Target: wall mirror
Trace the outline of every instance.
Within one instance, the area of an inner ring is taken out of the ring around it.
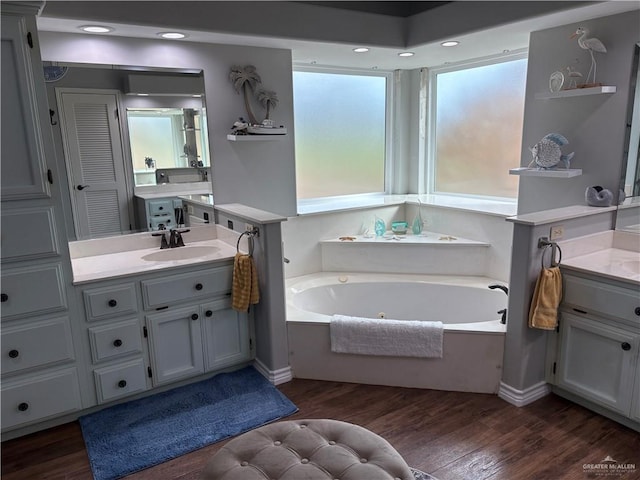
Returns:
[[[640,42],[635,45],[630,86],[624,156],[621,184],[620,188],[625,194],[626,198],[618,207],[616,215],[616,229],[640,234],[640,86],[639,82],[640,76]]]
[[[51,122],[59,158],[64,158],[72,208],[74,232],[69,232],[69,238],[84,239],[140,231],[140,221],[136,218],[135,195],[153,189],[159,183],[184,183],[185,194],[193,183],[211,188],[211,162],[207,129],[203,73],[199,70],[180,70],[113,65],[45,62],[45,77],[51,112]]]

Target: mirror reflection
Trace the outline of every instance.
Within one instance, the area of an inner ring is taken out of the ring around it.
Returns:
[[[203,114],[203,109],[185,108],[155,108],[133,107],[127,109],[127,121],[129,133],[133,171],[136,186],[169,183],[173,177],[175,182],[208,181],[207,167],[210,165],[206,129],[206,118]]]
[[[45,77],[50,108],[52,130],[59,158],[63,160],[70,192],[68,200],[73,214],[73,232],[69,227],[68,238],[83,239],[156,229],[168,225],[178,225],[182,217],[156,219],[153,201],[163,202],[162,213],[178,214],[181,210],[180,195],[211,194],[211,165],[204,98],[204,78],[201,70],[150,69],[131,66],[45,62]]]
[[[640,73],[640,42],[635,47],[630,87],[625,155],[626,159],[626,168],[623,168],[621,183],[621,189],[626,197],[619,205],[616,217],[616,229],[629,232],[640,233],[640,87],[639,83]]]

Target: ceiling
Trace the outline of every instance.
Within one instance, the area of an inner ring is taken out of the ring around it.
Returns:
[[[184,41],[291,49],[294,63],[300,65],[320,65],[381,70],[412,69],[450,64],[527,48],[530,32],[628,11],[640,8],[638,1],[573,2],[521,2],[517,1],[471,2],[319,2],[313,1],[291,2],[225,2],[209,1],[193,2],[199,9],[179,8],[190,2],[103,2],[83,1],[61,2],[50,0],[38,20],[38,29],[44,31],[80,33],[78,26],[89,23],[102,23],[116,28],[110,35],[157,39],[158,32],[170,28],[182,31],[189,36]],[[496,16],[509,14],[518,20],[499,23],[483,28],[474,22],[474,11],[485,8],[497,8]],[[530,16],[523,15],[526,4],[541,4],[546,10],[563,5],[561,10]],[[226,24],[215,16],[224,7],[239,12]],[[446,48],[440,45],[442,40],[459,40],[459,46]],[[251,4],[263,7],[251,18],[252,9],[239,10]],[[285,9],[296,7],[294,14],[304,15],[287,19]],[[353,53],[353,47],[371,47],[368,52],[360,54]],[[410,50],[415,55],[405,58],[397,57],[402,50]],[[259,18],[268,6],[269,18]],[[136,17],[134,3],[142,5]],[[260,34],[248,31],[252,24]],[[314,24],[315,19],[323,19],[324,24]],[[285,8],[280,17],[278,8]],[[235,27],[245,31],[230,31]]]

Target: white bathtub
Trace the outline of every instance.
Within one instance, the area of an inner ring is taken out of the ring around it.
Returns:
[[[503,291],[487,289],[489,285],[501,282],[486,277],[464,276],[416,275],[323,272],[286,280],[287,324],[291,365],[295,377],[350,382],[489,393],[497,393],[501,376],[505,327],[497,311],[506,308],[507,298]],[[333,353],[330,348],[329,323],[332,314],[406,320],[443,321],[444,327],[443,359],[430,359],[403,357],[382,357]]]

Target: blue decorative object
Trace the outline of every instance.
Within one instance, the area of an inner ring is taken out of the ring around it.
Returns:
[[[386,231],[386,227],[385,223],[381,218],[377,217],[375,219],[374,230],[377,237],[380,237],[384,235]]]
[[[93,474],[95,480],[113,480],[166,461],[210,444],[247,431],[297,412],[297,407],[251,366],[231,373],[223,373],[203,381],[177,388],[144,398],[121,404],[79,418]]]
[[[602,207],[607,207],[612,205],[613,201],[613,195],[610,190],[604,189],[600,186],[587,187],[585,194],[585,200],[589,206]]]
[[[64,66],[44,66],[44,76],[45,82],[54,82],[59,80],[68,72],[68,67]]]
[[[560,147],[567,145],[569,142],[562,134],[552,133],[544,137],[530,149],[533,159],[529,166],[535,163],[540,169],[549,169],[557,166],[561,162],[565,163],[565,168],[569,169],[570,161],[574,157],[574,152],[567,154],[562,154]]]

